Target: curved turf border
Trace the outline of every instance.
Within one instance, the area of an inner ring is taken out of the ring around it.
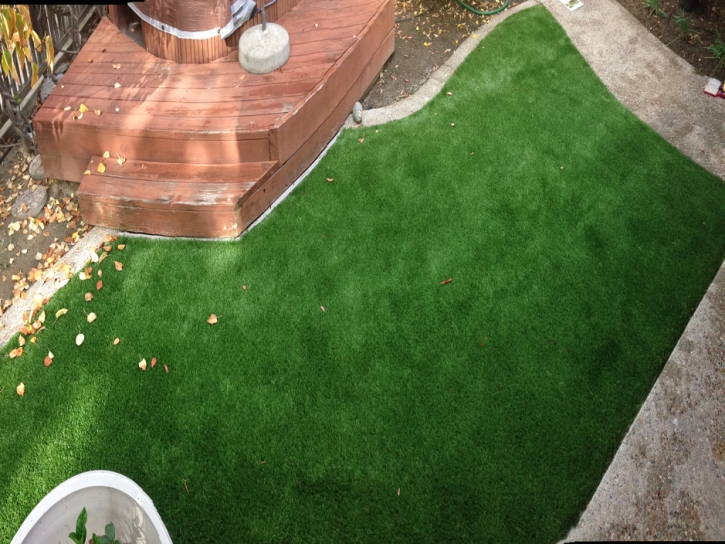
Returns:
[[[239,241],[223,243],[132,239],[102,263],[104,288],[87,304],[82,294],[94,288],[76,278],[48,304],[48,317],[64,306],[71,311],[47,328],[21,358],[0,363],[0,540],[7,541],[37,501],[62,480],[81,471],[104,468],[126,474],[150,493],[175,542],[224,541],[544,541],[563,537],[590,498],[629,425],[725,255],[725,191],[720,180],[687,159],[619,104],[604,88],[546,9],[538,6],[511,16],[483,41],[435,100],[410,118],[379,127],[345,132],[314,171],[264,223]],[[156,369],[142,373],[136,366],[141,357],[160,359]],[[22,400],[12,390],[21,379],[28,387]],[[49,348],[56,356],[50,369],[41,363]],[[80,349],[72,341],[81,329],[87,337]],[[216,326],[204,322],[211,312],[220,316]],[[124,261],[124,272],[115,272],[113,259]],[[84,319],[90,310],[99,315],[93,324]]]

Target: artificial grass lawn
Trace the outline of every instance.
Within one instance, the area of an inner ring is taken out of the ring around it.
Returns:
[[[725,190],[721,181],[690,161],[622,107],[604,88],[546,9],[539,6],[514,15],[483,40],[437,98],[412,118],[380,127],[345,132],[314,171],[272,215],[239,241],[224,243],[133,239],[103,262],[103,290],[76,278],[47,305],[48,327],[20,359],[9,360],[4,349],[0,373],[0,541],[7,542],[36,503],[57,484],[83,470],[108,469],[130,476],[152,497],[175,542],[364,541],[390,542],[553,541],[564,536],[579,516],[692,313],[725,256]],[[160,360],[155,370],[139,371],[140,358]],[[13,392],[20,380],[28,386],[24,399]],[[42,360],[50,348],[56,357],[47,369]],[[70,312],[53,323],[55,311],[64,306]],[[79,330],[87,337],[80,348],[73,342]],[[125,270],[116,273],[112,260],[124,261]],[[93,310],[99,319],[88,325],[85,314]],[[212,312],[220,317],[216,326],[205,323]],[[89,304],[82,297],[88,290],[96,295]]]

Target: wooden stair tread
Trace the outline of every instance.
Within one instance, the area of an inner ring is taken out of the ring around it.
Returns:
[[[234,209],[240,198],[267,180],[277,167],[277,161],[236,164],[189,164],[128,160],[123,165],[119,165],[116,158],[103,159],[95,155],[88,164],[89,173],[83,176],[78,193],[81,201],[111,202],[127,204],[148,209],[215,211],[222,209]],[[98,173],[98,166],[102,161],[106,169],[103,173]]]

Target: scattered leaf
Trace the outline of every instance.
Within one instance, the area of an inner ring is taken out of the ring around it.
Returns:
[[[156,364],[157,360],[156,358],[152,358],[151,363],[151,367],[154,368]]]
[[[122,165],[126,162],[126,158],[124,158],[119,155],[117,161],[117,163],[120,165]]]
[[[74,119],[78,119],[78,120],[82,119],[83,115],[83,113],[80,113],[74,112],[73,117]]]
[[[365,138],[364,134],[362,138],[358,140],[360,142],[358,143],[363,143]]]
[[[167,365],[165,364],[164,363],[164,368],[166,373],[168,374],[169,373],[169,369]]]
[[[93,294],[89,292],[87,292],[84,296],[85,301],[90,302],[93,298]]]
[[[121,271],[123,268],[123,263],[116,261],[114,261],[114,265],[117,271]]]
[[[207,323],[211,324],[215,324],[218,322],[217,317],[215,314],[211,314],[209,318],[207,319]]]
[[[447,92],[447,96],[452,96],[452,92]]]
[[[147,366],[146,360],[144,359],[142,359],[139,363],[138,365],[141,370],[144,371],[146,370]]]
[[[53,360],[53,358],[49,356],[44,358],[44,366],[48,367],[52,364]]]
[[[92,251],[90,255],[91,262],[98,263],[99,258],[95,251]]]
[[[98,172],[102,174],[105,172],[106,168],[104,164],[103,163],[99,163],[97,170],[97,172]]]
[[[112,65],[113,69],[118,70],[121,68],[121,64],[114,64]]]
[[[38,318],[38,321],[40,321],[40,323],[44,323],[46,318],[46,314],[45,311],[43,311]]]
[[[94,113],[98,116],[101,116],[102,112],[100,109],[94,109]]]
[[[334,182],[334,178],[326,178],[327,182],[331,182],[330,183]]]
[[[113,342],[113,345],[118,345],[120,342],[120,338],[115,338]]]
[[[88,313],[87,320],[90,324],[91,323],[96,320],[97,317],[95,313],[91,312],[89,315]]]
[[[455,127],[455,123],[451,123],[450,125],[451,127]]]
[[[101,290],[103,286],[103,284],[101,280],[98,280],[96,284],[96,286],[97,290]]]
[[[452,280],[452,278],[449,278],[441,282],[441,285],[445,285],[451,282]]]
[[[242,286],[243,290],[246,290],[247,288],[247,286],[245,285]]]
[[[34,344],[37,342],[37,338],[38,337],[34,336],[32,338],[31,336],[30,342]]]
[[[126,247],[125,244],[119,244],[117,247],[118,250],[122,250]]]
[[[104,251],[106,252],[110,252],[112,250],[112,246],[110,245],[106,245],[108,246],[103,246]]]
[[[91,174],[90,170],[86,170],[84,173],[84,175],[89,175]]]
[[[16,388],[16,392],[19,396],[23,397],[25,393],[25,386],[23,382],[21,382]]]
[[[102,275],[102,271],[100,268],[97,273],[98,277],[101,277]]]
[[[75,341],[77,346],[79,346],[83,343],[84,339],[84,335],[81,333],[79,333],[76,337]]]
[[[84,104],[80,104],[79,110],[77,110],[81,113],[84,113],[88,111],[88,107]]]
[[[63,308],[59,310],[55,313],[56,319],[67,313],[68,313],[69,310],[67,308]]]
[[[116,82],[114,85],[115,88],[117,88],[121,87],[120,83]]]
[[[93,63],[93,59],[91,58],[89,58],[87,62],[89,63]]]
[[[19,346],[19,348],[14,349],[9,352],[9,357],[10,359],[14,359],[16,357],[21,356],[23,352],[23,348]]]
[[[320,306],[321,311],[325,312],[325,308],[324,306]]]
[[[26,342],[25,338],[21,335],[19,335],[18,339],[18,343],[20,347],[24,346],[26,343]]]
[[[64,109],[64,111],[70,111],[72,109],[71,106],[66,106]]]
[[[109,151],[105,151],[102,156],[105,159],[110,158],[110,153]]]

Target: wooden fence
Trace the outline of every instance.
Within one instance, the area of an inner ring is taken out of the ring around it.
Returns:
[[[47,35],[51,35],[56,53],[56,64],[64,55],[61,49],[78,51],[82,45],[83,35],[83,28],[94,10],[103,15],[102,9],[106,6],[90,5],[30,5],[29,9],[34,30],[42,38]],[[31,91],[32,68],[29,62],[25,63],[24,70],[21,70],[16,53],[12,56],[21,82],[19,86],[11,76],[5,77],[0,70],[0,77],[5,78],[18,102],[22,101]],[[47,71],[47,64],[45,51],[40,55],[30,43],[31,52],[33,61],[37,62],[39,76],[43,76]],[[0,125],[4,124],[8,117],[0,100]]]

